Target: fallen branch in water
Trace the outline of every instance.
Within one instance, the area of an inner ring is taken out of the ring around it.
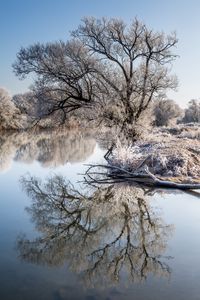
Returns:
[[[137,172],[137,168],[133,173],[123,168],[115,166],[109,165],[89,165],[88,169],[85,173],[85,182],[92,185],[97,184],[107,184],[123,182],[128,182],[135,183],[148,186],[169,188],[185,190],[196,189],[200,189],[200,183],[195,182],[184,182],[182,183],[169,180],[162,179],[157,177],[149,171],[148,165],[144,167],[143,172]],[[98,169],[105,170],[104,173]]]

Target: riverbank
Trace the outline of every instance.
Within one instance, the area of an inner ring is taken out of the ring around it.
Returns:
[[[118,141],[115,147],[109,156],[108,161],[110,168],[109,173],[111,173],[112,179],[133,181],[138,178],[137,182],[147,183],[153,185],[162,185],[162,181],[167,181],[179,184],[200,184],[200,125],[189,124],[189,126],[181,125],[171,128],[164,127],[158,128],[154,128],[151,132],[147,132],[143,137],[136,142],[123,145]]]

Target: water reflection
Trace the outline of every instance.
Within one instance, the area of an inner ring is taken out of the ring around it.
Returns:
[[[61,266],[65,263],[84,280],[85,284],[89,286],[98,286],[113,285],[125,280],[140,281],[146,279],[148,275],[169,276],[170,272],[167,259],[164,255],[168,239],[173,229],[173,225],[166,225],[160,216],[160,212],[151,206],[149,196],[150,192],[134,186],[115,185],[105,186],[96,189],[92,188],[84,192],[75,188],[72,184],[60,176],[54,176],[45,182],[33,177],[23,177],[22,182],[23,188],[32,199],[32,205],[26,209],[40,234],[38,238],[31,240],[21,235],[16,242],[20,258],[28,262],[52,266]]]
[[[39,161],[43,167],[56,167],[64,164],[67,162],[77,162],[86,160],[86,158],[92,154],[95,148],[96,143],[93,137],[89,134],[81,132],[75,131],[44,131],[37,134],[29,132],[13,133],[9,133],[7,132],[1,135],[0,140],[0,171],[7,170],[11,165],[13,160],[26,163],[31,163],[35,161]]]

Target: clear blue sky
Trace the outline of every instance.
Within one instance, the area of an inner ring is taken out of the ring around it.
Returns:
[[[60,39],[66,40],[69,36],[69,31],[75,29],[80,22],[81,18],[85,16],[91,16],[100,17],[104,16],[111,17],[120,17],[128,22],[136,16],[151,27],[157,30],[162,30],[166,32],[176,31],[179,39],[177,50],[180,57],[176,62],[173,69],[179,79],[179,87],[177,93],[170,93],[169,96],[175,100],[182,106],[190,99],[200,97],[200,0],[170,0],[166,1],[158,0],[61,0],[0,0],[0,86],[7,88],[13,94],[26,91],[31,81],[21,81],[13,74],[11,65],[15,60],[16,54],[21,46],[27,46],[38,41],[43,42],[52,41]]]

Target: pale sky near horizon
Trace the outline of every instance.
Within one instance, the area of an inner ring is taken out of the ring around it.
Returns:
[[[21,46],[27,46],[39,41],[44,42],[55,41],[60,39],[65,40],[69,37],[69,32],[77,27],[84,16],[107,17],[119,17],[123,19],[128,23],[136,16],[153,29],[166,32],[176,31],[179,40],[176,51],[179,56],[173,66],[173,72],[178,76],[179,82],[178,92],[169,92],[169,97],[177,101],[183,108],[190,99],[200,99],[200,93],[199,75],[200,65],[200,0],[170,0],[166,1],[152,0],[100,0],[14,0],[0,0],[0,87],[6,88],[12,95],[27,91],[32,80],[21,81],[12,73],[12,65]]]

